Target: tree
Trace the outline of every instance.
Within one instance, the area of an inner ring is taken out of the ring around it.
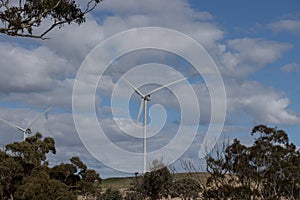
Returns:
[[[217,152],[216,156],[210,155],[207,158],[207,171],[210,173],[204,193],[206,199],[300,199],[300,154],[295,145],[289,142],[288,135],[282,130],[275,128],[271,128],[264,125],[254,127],[251,134],[256,136],[253,146],[248,146],[241,144],[239,140],[235,139],[232,144],[225,147],[221,152]]]
[[[109,188],[102,194],[102,197],[101,195],[100,200],[122,200],[123,198],[120,191],[115,189]]]
[[[68,190],[72,190],[75,194],[86,196],[84,197],[91,196],[95,196],[100,193],[98,185],[101,181],[101,179],[99,175],[95,170],[89,169],[87,167],[78,157],[73,157],[70,159],[71,163],[63,163],[55,166],[49,170],[49,172],[50,178],[55,179],[63,183],[67,186]]]
[[[6,150],[11,153],[11,154],[17,158],[22,158],[22,162],[23,162],[28,165],[32,165],[32,167],[37,166],[43,164],[47,165],[46,159],[46,155],[51,152],[51,153],[55,154],[56,152],[55,146],[55,142],[53,138],[47,137],[42,140],[42,135],[39,133],[37,133],[33,136],[28,138],[27,137],[25,141],[19,142],[15,142],[11,144],[6,145]]]
[[[47,137],[43,139],[41,134],[39,132],[33,136],[28,138],[24,141],[20,142],[16,142],[6,145],[6,151],[0,151],[0,199],[18,199],[22,200],[29,199],[62,199],[77,199],[77,195],[92,196],[96,197],[95,193],[99,193],[97,185],[101,180],[99,175],[95,170],[89,169],[87,167],[77,156],[70,159],[71,163],[62,164],[49,168],[47,158],[47,153],[56,153],[54,139]]]
[[[197,199],[198,198],[201,191],[201,186],[199,182],[198,181],[191,178],[182,178],[184,179],[175,180],[172,185],[172,189],[171,194],[172,197],[179,197],[184,200],[195,199]]]
[[[24,183],[24,184],[20,186],[16,192],[15,197],[15,199],[21,199],[40,200],[42,199],[47,200],[76,200],[78,196],[74,195],[71,191],[69,191],[66,185],[54,179],[50,179],[49,175],[44,171],[39,171],[38,173],[30,177],[25,178]]]
[[[79,25],[85,22],[85,15],[94,9],[102,0],[88,0],[85,9],[80,8],[80,6],[76,4],[76,1],[72,0],[21,0],[17,1],[7,0],[0,0],[0,20],[2,23],[0,27],[0,33],[12,36],[17,36],[26,37],[46,39],[43,37],[50,31],[56,27],[61,28],[64,24],[68,24],[75,23]],[[45,25],[46,28],[38,29],[41,25]],[[32,32],[37,29],[36,33]]]
[[[154,160],[152,163],[150,172],[146,172],[143,176],[138,176],[137,172],[136,175],[132,182],[130,190],[126,193],[125,199],[133,199],[131,200],[138,199],[147,199],[147,195],[150,199],[154,200],[159,199],[163,197],[168,197],[171,191],[172,183],[173,179],[171,174],[168,168],[163,164],[162,160]]]
[[[170,172],[167,167],[162,167],[164,168],[157,169],[153,171],[145,173],[143,178],[142,187],[142,191],[147,195],[153,200],[154,200],[158,199],[162,197],[166,197],[169,195],[171,186],[172,184],[172,177]]]
[[[42,140],[42,136],[39,132],[33,136],[28,138],[24,141],[20,142],[15,142],[11,144],[6,145],[6,151],[0,151],[0,184],[1,192],[0,196],[4,199],[11,199],[15,194],[18,189],[23,185],[26,180],[33,175],[33,172],[45,170],[47,167],[48,163],[46,160],[46,155],[50,152],[55,153],[55,144],[53,139],[48,137]]]
[[[24,170],[20,162],[12,156],[11,156],[5,153],[7,152],[0,151],[0,199],[11,199],[17,189],[22,183],[24,175]]]
[[[131,191],[127,192],[124,198],[124,200],[139,200],[146,199],[145,195],[142,194],[142,193],[135,191]]]
[[[127,200],[135,200],[146,199],[147,195],[146,195],[144,190],[143,189],[143,185],[144,177],[138,175],[138,171],[137,173],[136,171],[135,176],[130,184],[130,188],[127,190],[126,191],[124,199]]]

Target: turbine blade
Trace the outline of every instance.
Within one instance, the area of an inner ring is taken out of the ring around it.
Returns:
[[[130,87],[139,95],[143,98],[144,98],[144,94],[143,96],[142,92],[139,91],[132,83],[127,80],[128,79],[123,78]]]
[[[165,85],[159,87],[153,90],[146,95],[146,96],[151,95],[156,92],[162,89],[174,84],[187,79],[186,76],[185,78],[174,81]]]
[[[138,113],[136,121],[137,124],[140,120],[140,118],[143,108],[143,104],[144,100],[142,97],[141,101]]]
[[[44,112],[37,116],[39,117],[35,118],[35,120],[34,120],[30,123],[26,129],[30,128],[33,124],[37,122],[43,115],[46,115],[45,117],[47,118],[47,113],[53,108],[50,107],[48,108],[44,111]]]
[[[23,132],[27,131],[23,128],[21,128],[21,127],[17,125],[2,118],[0,118],[1,121],[15,128],[16,128],[21,131]]]

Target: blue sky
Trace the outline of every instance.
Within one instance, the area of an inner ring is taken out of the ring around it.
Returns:
[[[73,25],[53,30],[48,36],[52,39],[42,40],[11,37],[0,35],[0,54],[2,58],[0,62],[0,117],[19,124],[24,127],[41,112],[48,107],[53,107],[47,120],[41,119],[32,127],[34,131],[39,131],[48,136],[55,137],[58,155],[49,157],[53,164],[65,162],[72,156],[79,156],[91,167],[97,169],[103,177],[122,175],[129,175],[112,169],[98,160],[87,150],[86,143],[81,141],[72,116],[72,95],[76,74],[93,49],[101,42],[115,34],[134,28],[159,27],[175,30],[187,35],[202,45],[217,65],[224,82],[227,99],[226,119],[219,143],[225,138],[238,138],[248,145],[252,142],[250,135],[251,129],[254,125],[265,124],[283,129],[288,133],[293,143],[300,147],[300,108],[298,104],[300,100],[300,53],[300,4],[298,0],[280,1],[245,1],[231,0],[224,3],[219,1],[187,0],[107,0],[87,17],[86,23],[80,26]],[[142,84],[146,80],[153,80],[169,82],[178,78],[171,71],[163,72],[153,70],[147,73],[131,71],[141,64],[156,63],[167,65],[184,76],[190,77],[186,83],[179,83],[152,96],[149,106],[152,113],[153,127],[149,126],[149,134],[159,126],[161,121],[166,120],[163,128],[156,136],[149,138],[149,149],[157,150],[171,142],[180,122],[180,102],[186,105],[186,109],[191,113],[195,110],[189,95],[185,95],[183,100],[176,100],[176,92],[184,93],[188,91],[185,87],[187,83],[193,88],[200,107],[201,120],[196,124],[191,125],[192,117],[185,122],[192,128],[199,124],[198,132],[193,143],[174,164],[180,168],[180,160],[192,159],[197,163],[201,163],[198,158],[199,149],[208,127],[211,114],[211,101],[203,77],[195,75],[195,69],[184,60],[171,53],[148,49],[129,53],[113,61],[99,81],[96,96],[96,109],[99,122],[113,144],[128,151],[141,152],[141,139],[135,138],[141,129],[132,125],[124,113],[126,108],[120,107],[116,111],[119,115],[113,116],[110,103],[113,98],[122,103],[128,101],[131,117],[135,119],[140,100],[121,79],[123,75],[130,78],[134,84],[140,84],[141,91],[148,91],[158,86],[157,84]],[[0,123],[0,145],[22,140],[23,136],[11,127]],[[94,66],[89,73],[90,81],[100,77],[92,70],[103,69],[102,55],[91,62]],[[85,105],[89,80],[76,97]],[[119,166],[128,164],[128,158],[119,158],[118,161],[105,160],[106,164],[111,162]],[[131,45],[137,41],[133,38],[126,38],[118,46]],[[103,49],[104,55],[114,54],[118,47]],[[87,116],[84,121],[87,131],[92,123]],[[184,49],[184,45],[175,40],[176,47]],[[112,97],[112,93],[117,85],[119,93]],[[125,129],[131,131],[133,135],[123,133]],[[150,40],[155,38],[150,35],[145,35]],[[92,141],[94,136],[86,136]],[[188,135],[181,140],[188,139]]]
[[[299,16],[300,18],[299,8],[300,2],[295,0],[289,1],[272,1],[272,3],[269,1],[231,1],[222,4],[216,1],[203,2],[195,0],[191,0],[190,3],[201,10],[208,10],[214,17],[217,24],[224,28],[226,34],[225,38],[230,39],[238,37],[243,37],[262,38],[287,43],[293,46],[281,57],[281,58],[265,66],[258,72],[250,76],[249,79],[257,81],[283,93],[289,98],[290,102],[288,109],[298,114],[300,113],[299,100],[300,85],[299,76],[300,74],[299,65],[300,60],[299,55],[300,46],[299,33]],[[282,124],[280,127],[288,132],[293,142],[298,143],[299,139],[299,125],[286,125]],[[283,21],[289,22],[296,22],[289,28],[282,23]]]

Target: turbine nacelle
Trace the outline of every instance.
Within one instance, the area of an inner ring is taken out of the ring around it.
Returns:
[[[150,101],[150,95],[148,95],[142,98],[146,101]]]
[[[24,133],[26,135],[30,135],[32,132],[30,128],[27,128]]]

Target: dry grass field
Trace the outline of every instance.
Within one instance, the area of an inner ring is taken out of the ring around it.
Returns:
[[[105,188],[122,189],[126,189],[130,188],[130,184],[133,182],[133,178],[135,177],[114,177],[112,178],[102,179],[101,187],[105,189]],[[186,178],[192,178],[197,180],[201,182],[201,183],[205,183],[208,176],[208,173],[203,172],[200,172],[196,173],[177,173],[173,174],[173,179],[176,180]]]
[[[109,188],[121,190],[122,189],[126,189],[130,188],[130,183],[132,183],[134,177],[118,177],[114,178],[111,178],[103,179],[101,185],[102,188],[104,189]]]
[[[130,185],[133,181],[134,177],[115,177],[111,178],[103,179],[101,185],[102,190],[104,191],[108,188],[110,188],[118,190],[122,193],[124,194],[124,192],[130,188]],[[206,182],[208,175],[208,173],[203,172],[200,172],[196,173],[177,173],[173,174],[173,179],[176,180],[177,180],[185,178],[192,178],[199,181],[204,184]],[[170,200],[180,200],[180,198],[167,198]],[[84,198],[80,197],[78,197],[78,200],[84,200]]]

